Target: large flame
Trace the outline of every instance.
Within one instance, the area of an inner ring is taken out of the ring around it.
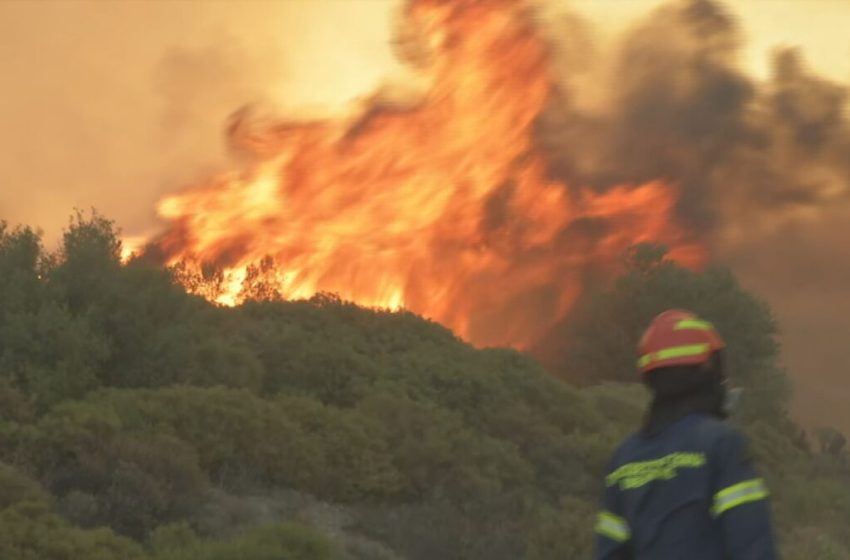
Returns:
[[[447,325],[463,337],[480,345],[507,344],[522,347],[530,344],[567,313],[591,271],[605,274],[628,246],[641,241],[662,241],[672,248],[672,257],[694,265],[702,259],[702,249],[674,221],[675,191],[661,182],[615,187],[601,194],[546,180],[544,158],[533,145],[532,126],[548,99],[552,83],[546,49],[519,1],[508,0],[414,0],[404,14],[418,49],[416,58],[431,86],[414,108],[374,107],[356,122],[275,123],[258,126],[234,125],[233,136],[255,156],[248,170],[220,177],[208,184],[161,200],[158,212],[171,226],[156,244],[168,262],[215,263],[225,269],[224,291],[213,296],[221,303],[239,303],[240,287],[250,265],[266,258],[276,263],[274,285],[285,298],[309,297],[317,292],[332,292],[363,305],[409,309]]]

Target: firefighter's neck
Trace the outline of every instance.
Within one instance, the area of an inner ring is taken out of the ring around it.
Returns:
[[[648,410],[642,430],[643,434],[649,436],[658,434],[685,417],[696,414],[710,415],[719,418],[725,418],[722,405],[722,399],[718,399],[717,395],[706,392],[696,392],[665,397],[655,396]]]

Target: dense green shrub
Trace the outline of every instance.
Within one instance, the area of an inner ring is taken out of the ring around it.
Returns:
[[[245,295],[257,298],[234,308],[220,308],[184,291],[185,269],[167,270],[142,259],[121,263],[119,238],[112,224],[98,215],[75,215],[57,253],[47,253],[33,230],[0,228],[0,558],[74,560],[375,559],[538,560],[587,557],[592,546],[592,521],[605,462],[615,445],[641,422],[647,392],[635,382],[633,344],[651,315],[668,306],[689,307],[715,322],[728,339],[730,372],[750,395],[737,421],[752,439],[752,453],[769,482],[786,559],[847,558],[850,538],[844,521],[850,517],[850,468],[844,436],[823,428],[812,441],[787,415],[788,383],[777,363],[776,324],[765,305],[740,287],[727,270],[688,271],[665,259],[663,249],[641,246],[628,255],[623,276],[613,285],[587,295],[561,333],[556,369],[585,388],[554,378],[528,355],[505,349],[474,349],[440,326],[409,313],[366,310],[324,293],[308,301],[282,302],[258,277]]]

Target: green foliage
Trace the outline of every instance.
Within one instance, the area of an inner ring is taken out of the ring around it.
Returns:
[[[791,530],[791,535],[782,551],[783,557],[792,560],[804,560],[808,559],[827,560],[850,560],[850,551],[846,544],[842,544],[826,533],[816,528],[809,527],[805,528],[795,528]]]
[[[3,295],[0,305],[3,314],[29,309],[38,305],[41,288],[39,280],[43,248],[39,236],[32,230],[28,228],[17,228],[11,231],[6,222],[0,221],[0,291]]]
[[[316,532],[305,527],[292,524],[258,527],[230,541],[202,541],[185,525],[160,529],[154,536],[154,553],[153,560],[231,560],[237,558],[241,560],[331,560],[336,557],[335,549],[331,543]]]
[[[728,371],[734,382],[746,388],[744,408],[753,416],[782,415],[790,395],[790,387],[786,375],[777,365],[779,347],[777,342],[778,326],[770,311],[763,302],[742,288],[728,269],[713,267],[701,272],[687,270],[666,259],[666,249],[657,246],[641,245],[630,250],[625,259],[626,272],[609,289],[591,293],[578,305],[565,336],[568,343],[556,367],[570,378],[587,382],[601,380],[632,382],[636,377],[635,369],[636,349],[641,334],[653,317],[665,309],[674,308],[688,309],[714,323],[728,345],[724,352]]]
[[[56,253],[46,253],[36,232],[0,223],[0,499],[0,558],[73,560],[376,559],[539,560],[588,557],[592,546],[591,526],[604,465],[616,444],[640,422],[648,395],[634,380],[634,344],[651,316],[669,306],[687,307],[715,322],[727,340],[730,371],[751,396],[739,421],[752,440],[752,452],[770,485],[786,558],[846,558],[850,540],[843,522],[850,516],[850,468],[844,436],[826,428],[818,432],[814,445],[786,416],[787,382],[777,364],[776,325],[768,309],[722,268],[692,273],[664,259],[664,248],[642,245],[627,255],[623,277],[580,303],[563,337],[560,370],[589,386],[580,389],[555,378],[527,355],[507,349],[475,350],[441,326],[405,312],[366,310],[327,293],[296,303],[283,301],[274,288],[275,269],[268,260],[253,267],[242,305],[225,309],[185,292],[183,285],[194,282],[209,295],[222,288],[220,275],[212,268],[195,270],[184,264],[166,270],[140,257],[122,264],[120,238],[112,223],[97,214],[76,213]]]
[[[64,233],[61,247],[49,272],[52,287],[60,292],[70,309],[75,312],[83,311],[99,300],[98,295],[103,289],[111,284],[120,272],[121,241],[113,223],[93,210],[87,218],[83,212],[78,210],[71,219],[69,226]]]
[[[848,454],[846,437],[836,429],[828,427],[821,427],[816,430],[816,434],[820,452],[825,455],[831,456],[837,460],[846,463]]]
[[[18,401],[15,407],[19,411],[25,400],[12,396],[17,389],[43,408],[61,399],[79,397],[97,384],[96,371],[108,352],[104,342],[83,317],[73,316],[66,302],[52,298],[48,287],[42,280],[48,258],[44,254],[38,236],[30,230],[21,228],[9,232],[5,223],[0,222],[0,306],[0,374],[3,378],[4,394]]]
[[[528,541],[525,560],[550,560],[558,558],[591,558],[593,554],[594,536],[593,526],[596,512],[594,508],[589,502],[566,497],[557,508],[546,507],[542,509],[535,520]]]
[[[22,502],[48,502],[49,496],[45,491],[38,483],[22,473],[17,469],[4,463],[0,463],[0,510]]]
[[[37,502],[25,502],[0,511],[0,557],[18,560],[144,560],[145,556],[141,547],[128,539],[115,536],[109,529],[81,530],[70,526],[57,516],[51,513],[45,504]]]

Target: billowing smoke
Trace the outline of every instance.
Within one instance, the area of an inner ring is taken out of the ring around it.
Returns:
[[[590,185],[602,190],[610,185],[660,178],[676,183],[683,193],[677,210],[689,225],[710,234],[721,254],[728,242],[734,244],[744,230],[749,237],[764,229],[771,230],[786,218],[816,211],[850,195],[850,123],[845,116],[846,89],[809,73],[800,53],[788,49],[775,54],[772,80],[761,84],[744,74],[738,63],[742,38],[736,22],[721,4],[708,0],[692,0],[661,7],[600,55],[585,47],[578,52],[570,39],[578,34],[590,42],[592,34],[571,16],[548,28],[563,70],[561,93],[538,124],[538,137],[550,155],[550,174],[571,184]]]
[[[594,41],[594,30],[574,15],[552,20],[547,27],[561,71],[560,93],[537,124],[538,139],[550,156],[549,174],[571,184],[588,185],[600,190],[622,182],[661,178],[676,183],[683,194],[677,209],[687,225],[703,233],[718,261],[731,265],[746,285],[768,299],[785,331],[784,358],[797,387],[796,407],[806,421],[850,426],[850,413],[842,413],[850,396],[844,373],[850,360],[850,266],[850,129],[846,87],[816,75],[807,68],[804,53],[791,49],[778,50],[773,57],[771,78],[757,82],[741,69],[742,30],[723,4],[707,0],[694,0],[668,4],[651,14],[612,45]]]
[[[725,4],[709,0],[678,0],[652,12],[619,37],[602,39],[594,27],[573,13],[535,19],[549,42],[548,76],[556,81],[553,93],[534,123],[532,152],[543,154],[548,177],[573,189],[588,187],[600,195],[615,194],[618,187],[660,181],[675,186],[677,222],[706,243],[715,259],[733,266],[746,285],[767,297],[788,333],[785,358],[798,384],[799,403],[810,413],[824,395],[845,401],[850,397],[833,388],[850,356],[843,339],[850,313],[850,282],[837,264],[847,262],[848,249],[838,246],[850,232],[850,125],[845,112],[846,88],[808,70],[803,53],[790,49],[775,52],[771,77],[761,82],[742,69],[743,32]],[[207,117],[206,105],[219,106],[220,77],[235,74],[243,78],[227,87],[254,93],[263,71],[245,70],[233,51],[175,52],[161,65],[157,87],[169,101],[167,122],[186,135]],[[398,123],[414,112],[420,97],[388,89],[369,99],[370,109],[348,131],[334,156],[350,154],[352,147],[369,151],[377,146],[375,130],[384,123]],[[289,126],[270,126],[249,109],[234,114],[230,147],[265,159],[267,149],[276,150],[288,134],[313,134],[298,121],[270,118]],[[521,222],[508,203],[517,183],[509,181],[494,187],[485,209],[486,241],[515,242],[503,225]],[[223,221],[234,237],[210,253],[219,262],[235,262],[255,237],[238,235],[231,219]],[[573,220],[559,238],[598,246],[600,219]],[[398,46],[405,62],[418,69],[421,43],[400,33]],[[182,247],[189,243],[188,231],[174,221],[168,231],[171,245]],[[434,152],[417,132],[406,157],[424,150],[423,161],[434,160]],[[431,133],[465,114],[445,113],[419,129]],[[525,84],[524,104],[529,105],[529,82],[515,71],[503,85]],[[494,138],[507,138],[517,127],[512,119],[511,126],[478,140],[482,145]],[[530,288],[514,302],[517,308],[530,308]],[[305,177],[315,175],[315,164],[303,165]],[[583,280],[594,271],[589,267],[575,273]],[[264,219],[286,222],[277,211]],[[494,326],[500,322],[488,316],[479,322]],[[227,203],[222,207],[242,214],[239,206]],[[546,294],[564,292],[545,283]],[[197,214],[198,205],[190,204],[187,213]],[[444,160],[457,163],[461,156],[454,154]],[[481,28],[464,31],[481,37]],[[378,162],[402,160],[375,156]],[[523,269],[523,260],[514,260],[517,270]],[[206,126],[218,126],[217,115]],[[428,90],[414,83],[417,93]],[[378,173],[369,184],[377,187]],[[435,176],[445,177],[444,166]],[[156,247],[168,253],[168,244]],[[451,102],[452,111],[463,105]],[[307,229],[295,228],[301,237]]]
[[[268,257],[280,268],[275,282],[282,298],[299,298],[327,290],[363,305],[406,308],[443,323],[474,344],[527,347],[567,313],[582,290],[583,277],[590,271],[610,277],[621,253],[634,243],[647,240],[667,243],[678,261],[693,265],[703,262],[704,246],[672,214],[678,194],[674,186],[652,179],[615,185],[601,193],[546,178],[546,156],[538,145],[533,126],[549,102],[555,81],[547,45],[520,2],[513,0],[412,0],[402,13],[400,49],[423,79],[422,92],[401,106],[383,91],[367,99],[362,113],[346,118],[259,117],[250,111],[239,112],[228,130],[232,147],[241,154],[242,167],[160,201],[158,213],[169,225],[147,256],[160,255],[167,264],[186,263],[195,270],[209,264],[222,268],[223,288],[213,299],[225,304],[237,304],[245,297],[249,266]]]

